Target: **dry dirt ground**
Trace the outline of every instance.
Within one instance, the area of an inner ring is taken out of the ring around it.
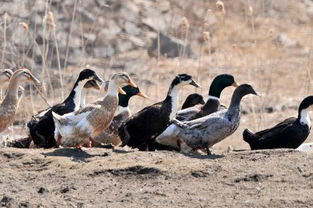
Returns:
[[[196,156],[184,155],[174,152],[143,152],[121,149],[111,150],[97,149],[79,150],[73,149],[27,150],[4,148],[0,150],[0,205],[6,207],[146,207],[299,207],[312,207],[313,182],[312,177],[313,156],[309,154],[290,150],[260,151],[244,151],[208,156]]]

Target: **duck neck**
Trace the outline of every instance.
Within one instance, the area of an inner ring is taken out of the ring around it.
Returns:
[[[178,106],[179,91],[179,87],[177,86],[171,86],[168,92],[166,100],[170,100],[171,105],[170,114],[170,120],[174,119],[177,112],[178,107],[177,104]]]
[[[129,101],[129,100],[131,96],[127,95],[129,94],[124,95],[119,93],[118,95],[119,101],[119,107],[124,107],[122,108],[128,107]]]
[[[109,84],[108,85],[108,90],[106,94],[108,96],[114,96],[118,97],[118,87],[114,81],[115,80],[110,80]]]
[[[219,102],[219,98],[214,96],[209,95],[207,102],[203,105],[202,110],[206,111],[210,109],[211,108],[211,104],[213,104],[209,101],[215,101]]]
[[[240,112],[240,103],[244,95],[239,91],[235,90],[235,91],[231,99],[231,102],[229,107],[227,111],[227,114],[233,116],[238,115]]]
[[[224,88],[225,87],[221,86],[220,82],[219,84],[217,80],[214,80],[210,86],[209,92],[209,96],[214,96],[212,97],[220,98],[221,93]]]
[[[81,105],[82,95],[83,92],[82,91],[84,86],[87,82],[89,80],[77,80],[74,85],[72,90],[68,97],[66,98],[64,102],[72,102],[75,107],[74,106],[74,110],[78,110],[79,109]]]
[[[20,75],[14,75],[16,76],[12,76],[9,83],[7,92],[5,97],[3,101],[3,104],[17,104],[18,100],[18,95],[19,79]]]
[[[80,108],[84,108],[86,105],[86,101],[87,89],[85,88],[83,88],[81,94],[80,104]]]
[[[128,106],[124,107],[119,105],[118,107],[118,111],[117,111],[116,115],[118,115],[122,113],[126,112],[130,115],[131,114],[130,110]]]
[[[311,122],[310,120],[309,113],[308,109],[299,109],[298,118],[301,125],[307,125],[309,127],[311,126]]]

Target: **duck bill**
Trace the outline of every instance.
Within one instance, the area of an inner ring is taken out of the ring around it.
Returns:
[[[94,80],[100,82],[100,83],[104,83],[104,80],[99,77],[99,76],[95,74],[93,77]]]
[[[192,81],[190,84],[191,85],[197,87],[195,88],[200,88],[200,85],[196,82],[193,80]]]
[[[238,87],[239,86],[237,82],[235,81],[234,81],[231,86],[236,87]]]
[[[131,79],[129,79],[128,84],[133,87],[137,87],[137,86],[133,80]]]
[[[255,91],[251,94],[253,94],[257,96],[261,96],[262,95],[258,92],[254,90]]]
[[[7,77],[9,80],[11,78],[12,74],[8,73],[10,72],[5,71],[4,73],[3,71],[3,75]]]
[[[87,88],[93,88],[97,90],[100,90],[100,86],[97,81],[93,80],[91,80],[87,82],[84,87]]]
[[[37,85],[40,85],[41,83],[34,75],[30,74],[29,80],[33,82]]]
[[[145,94],[141,92],[139,92],[135,95],[145,98],[147,98],[149,97]]]
[[[118,93],[124,95],[126,95],[126,93],[120,86],[118,89]]]

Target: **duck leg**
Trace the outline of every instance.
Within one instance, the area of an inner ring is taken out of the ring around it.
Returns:
[[[179,139],[177,142],[177,143],[179,146],[180,152],[187,154],[188,154],[194,149],[190,147],[186,144],[186,142]]]
[[[211,151],[210,151],[209,147],[206,147],[206,151],[207,155],[212,155]]]
[[[76,144],[75,148],[77,149],[81,149],[82,148],[82,144],[78,143],[80,144]]]
[[[61,137],[61,135],[58,135],[56,145],[57,149],[61,144],[62,135]]]

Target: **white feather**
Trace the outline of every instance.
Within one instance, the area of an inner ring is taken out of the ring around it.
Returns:
[[[311,123],[309,115],[308,109],[302,109],[300,115],[300,123],[309,126],[307,127],[311,127]]]

